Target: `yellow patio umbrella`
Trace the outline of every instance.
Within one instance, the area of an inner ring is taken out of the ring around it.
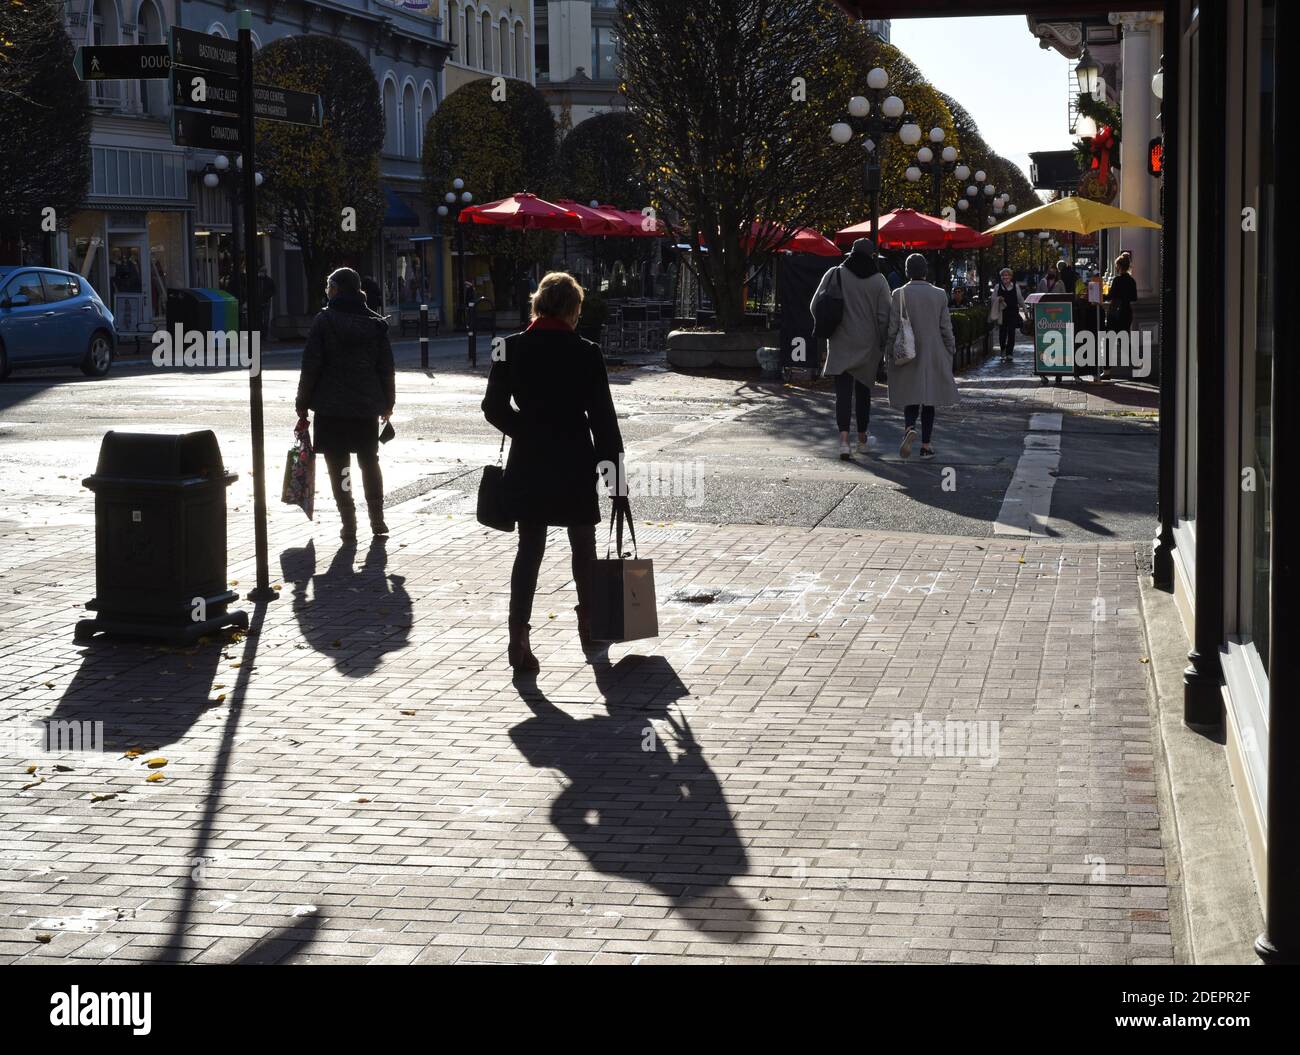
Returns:
[[[986,230],[986,234],[994,236],[1018,231],[1041,230],[1065,231],[1087,235],[1103,229],[1126,227],[1161,229],[1162,225],[1146,218],[1081,196],[1069,196],[1017,215]]]

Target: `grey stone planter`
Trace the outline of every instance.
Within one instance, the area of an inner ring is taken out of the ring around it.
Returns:
[[[682,369],[700,369],[712,367],[753,370],[758,368],[757,350],[762,347],[779,345],[779,331],[754,329],[730,332],[712,331],[671,331],[667,338],[667,360],[670,365]]]

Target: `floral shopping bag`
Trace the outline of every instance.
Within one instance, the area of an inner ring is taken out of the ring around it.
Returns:
[[[282,503],[300,506],[311,520],[314,516],[315,454],[305,421],[295,428],[295,445],[289,449],[282,487]]]

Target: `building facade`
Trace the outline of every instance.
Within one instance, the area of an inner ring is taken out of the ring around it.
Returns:
[[[537,84],[551,105],[561,129],[568,129],[597,114],[625,107],[619,88],[619,67],[622,43],[619,30],[617,0],[549,0],[538,4],[536,13],[537,35],[536,52]]]
[[[229,286],[235,234],[228,183],[209,189],[202,180],[219,156],[215,152],[174,146],[170,134],[171,108],[167,80],[87,82],[95,114],[91,135],[92,179],[86,207],[73,217],[59,252],[61,265],[84,274],[112,306],[121,332],[150,331],[165,320],[167,288]],[[424,125],[444,96],[443,64],[451,51],[435,11],[392,0],[285,0],[252,4],[254,49],[286,36],[314,33],[342,38],[367,57],[379,85],[387,125],[380,159],[381,181],[388,207],[371,255],[355,263],[381,281],[387,308],[437,291],[439,283],[428,274],[439,265],[426,246],[434,228],[420,173]],[[173,25],[234,40],[240,5],[220,0],[68,0],[67,29],[74,44],[165,43]],[[261,260],[277,286],[272,311],[288,331],[316,308],[320,296],[306,289],[298,249],[272,229],[261,237]]]

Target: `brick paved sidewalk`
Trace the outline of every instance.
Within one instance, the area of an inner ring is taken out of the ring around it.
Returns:
[[[389,544],[338,556],[332,513],[313,529],[291,508],[272,511],[272,571],[284,588],[242,641],[179,652],[111,642],[74,647],[71,629],[94,585],[87,530],[42,528],[10,534],[0,552],[0,730],[12,731],[0,761],[0,960],[7,962],[617,962],[621,961],[1166,962],[1172,960],[1133,544],[1068,545],[783,528],[666,526],[641,532],[642,554],[656,558],[662,637],[612,649],[608,662],[587,667],[577,646],[563,544],[553,532],[534,617],[534,646],[544,668],[534,687],[512,685],[505,662],[507,577],[515,539],[477,527],[460,497],[436,492],[390,510]],[[102,719],[105,753],[52,757],[13,739],[30,721]],[[935,757],[932,721],[975,722],[977,757]],[[230,526],[240,552],[248,551],[244,518]],[[231,570],[245,590],[253,569],[242,559]],[[146,758],[167,758],[154,783]]]

